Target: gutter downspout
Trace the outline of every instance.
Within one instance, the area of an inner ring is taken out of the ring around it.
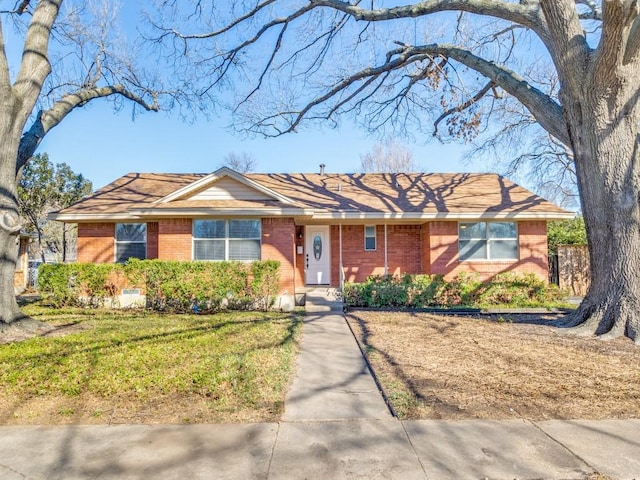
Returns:
[[[387,225],[385,222],[384,227],[384,273],[386,277],[388,274],[388,255],[387,242],[388,238],[387,233]]]
[[[342,225],[340,222],[339,227],[339,267],[340,275],[339,279],[340,285],[340,291],[343,292],[344,282],[343,258],[342,232]]]

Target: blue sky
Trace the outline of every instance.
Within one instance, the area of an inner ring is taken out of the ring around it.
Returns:
[[[126,108],[116,114],[108,103],[98,100],[73,112],[43,140],[38,152],[47,154],[53,163],[66,163],[77,173],[81,173],[92,182],[96,189],[129,172],[169,172],[208,173],[215,170],[229,152],[249,152],[257,162],[256,172],[317,172],[319,163],[324,163],[328,172],[349,173],[358,171],[360,156],[370,151],[377,140],[364,132],[345,124],[340,130],[312,128],[278,138],[260,139],[244,139],[227,131],[228,119],[220,116],[216,121],[201,120],[190,125],[164,112],[138,114],[134,122]],[[488,163],[477,162],[472,165],[462,163],[463,145],[441,143],[435,140],[426,143],[418,138],[415,143],[407,141],[407,147],[425,172],[486,171]]]
[[[299,133],[273,138],[246,139],[231,133],[228,127],[231,119],[220,109],[221,116],[209,122],[203,119],[191,124],[180,121],[178,114],[172,115],[165,112],[139,114],[133,121],[126,106],[119,112],[114,112],[108,101],[96,100],[83,107],[76,109],[46,136],[37,152],[47,154],[53,163],[66,163],[77,173],[82,173],[97,189],[129,172],[189,172],[206,173],[215,171],[228,153],[250,153],[257,163],[256,172],[318,172],[320,163],[324,163],[328,172],[350,173],[358,171],[360,156],[370,151],[378,139],[355,127],[345,119],[340,129],[312,127],[302,128]],[[461,162],[464,146],[456,144],[442,144],[435,139],[418,137],[414,142],[407,141],[406,145],[425,172],[486,171],[489,163],[479,161],[472,165]],[[120,14],[123,29],[133,35],[141,5],[133,2],[124,2]],[[14,43],[10,32],[9,43]],[[16,48],[16,61],[20,52]]]

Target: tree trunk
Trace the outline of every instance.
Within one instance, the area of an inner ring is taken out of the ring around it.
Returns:
[[[53,328],[41,322],[30,318],[22,313],[17,302],[14,287],[14,277],[19,254],[20,217],[18,213],[17,196],[16,165],[20,135],[24,123],[19,120],[21,116],[18,109],[20,102],[15,100],[13,95],[0,95],[0,332],[10,332],[17,333],[17,338],[24,338]]]
[[[15,119],[11,114],[15,108],[8,108],[0,113],[0,324],[10,324],[25,317],[18,307],[14,290],[14,276],[18,259],[19,247],[20,220],[16,198],[16,174],[15,170],[18,147],[19,136],[12,131],[15,127]]]
[[[607,90],[610,95],[604,94],[593,86],[585,95],[586,100],[580,107],[566,110],[574,145],[576,169],[588,241],[590,248],[591,284],[587,294],[579,308],[567,318],[564,326],[574,327],[578,334],[598,335],[605,339],[625,335],[631,338],[636,344],[640,344],[640,161],[637,117],[634,110],[638,108],[636,99],[620,95],[616,98],[611,95],[616,89]],[[624,93],[622,88],[617,93]]]
[[[67,225],[65,222],[62,227],[62,262],[66,264],[67,258]]]

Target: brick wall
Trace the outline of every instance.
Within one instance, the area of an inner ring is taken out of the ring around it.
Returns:
[[[342,225],[342,258],[346,282],[362,282],[370,275],[383,275],[385,271],[385,242],[384,225],[376,225],[376,249],[372,251],[365,251],[364,246],[364,225]],[[422,272],[421,225],[387,225],[387,261],[389,274],[418,273]],[[339,227],[335,226],[331,228],[332,260],[332,285],[339,285]]]
[[[547,225],[546,221],[527,221],[518,223],[519,243],[519,253],[521,265],[519,267],[519,271],[533,273],[548,281],[548,254],[547,231]]]
[[[113,263],[115,258],[115,242],[114,238],[115,234],[115,223],[78,223],[78,237],[77,241],[78,255],[77,261],[80,263]]]
[[[295,243],[296,227],[292,218],[266,218],[262,220],[262,243],[261,256],[262,260],[276,260],[281,263],[280,270],[280,290],[279,294],[287,294],[292,295],[295,293],[296,273],[296,264]]]
[[[458,222],[429,222],[429,243],[423,247],[430,250],[431,264],[425,269],[425,273],[444,274],[446,278],[451,278],[462,272],[475,273],[479,275],[481,279],[488,279],[498,273],[509,271],[524,273],[534,273],[544,280],[548,279],[546,221],[527,221],[518,223],[519,260],[515,261],[508,260],[500,261],[475,261],[471,260],[459,261],[458,256]]]
[[[387,225],[387,237],[388,265],[390,274],[400,274],[404,273],[415,274],[422,273],[422,234],[420,225]],[[380,243],[379,247],[384,249],[384,243]],[[378,229],[384,231],[384,226],[379,226]]]
[[[430,242],[430,223],[426,223],[421,225],[421,251],[422,273],[430,273],[431,263],[431,249],[429,248]]]
[[[158,245],[159,223],[157,222],[147,222],[147,238],[146,259],[158,259]]]
[[[192,223],[191,219],[163,219],[158,222],[158,232],[157,259],[169,260],[192,261]]]

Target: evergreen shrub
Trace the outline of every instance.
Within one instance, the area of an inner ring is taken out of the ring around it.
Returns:
[[[345,283],[343,295],[346,307],[387,308],[440,308],[460,307],[483,308],[494,306],[525,307],[546,307],[563,304],[567,295],[554,285],[550,285],[533,274],[523,274],[508,272],[495,275],[490,281],[481,282],[476,275],[462,273],[447,282],[442,275],[402,275],[372,276],[362,283]]]
[[[39,275],[38,287],[42,295],[55,307],[77,305],[102,306],[106,299],[115,299],[123,286],[140,289],[146,296],[147,307],[153,310],[179,312],[213,312],[225,309],[241,310],[256,309],[266,310],[273,306],[278,289],[280,262],[269,260],[249,263],[237,262],[195,262],[131,259],[124,264],[52,264],[43,266]]]

